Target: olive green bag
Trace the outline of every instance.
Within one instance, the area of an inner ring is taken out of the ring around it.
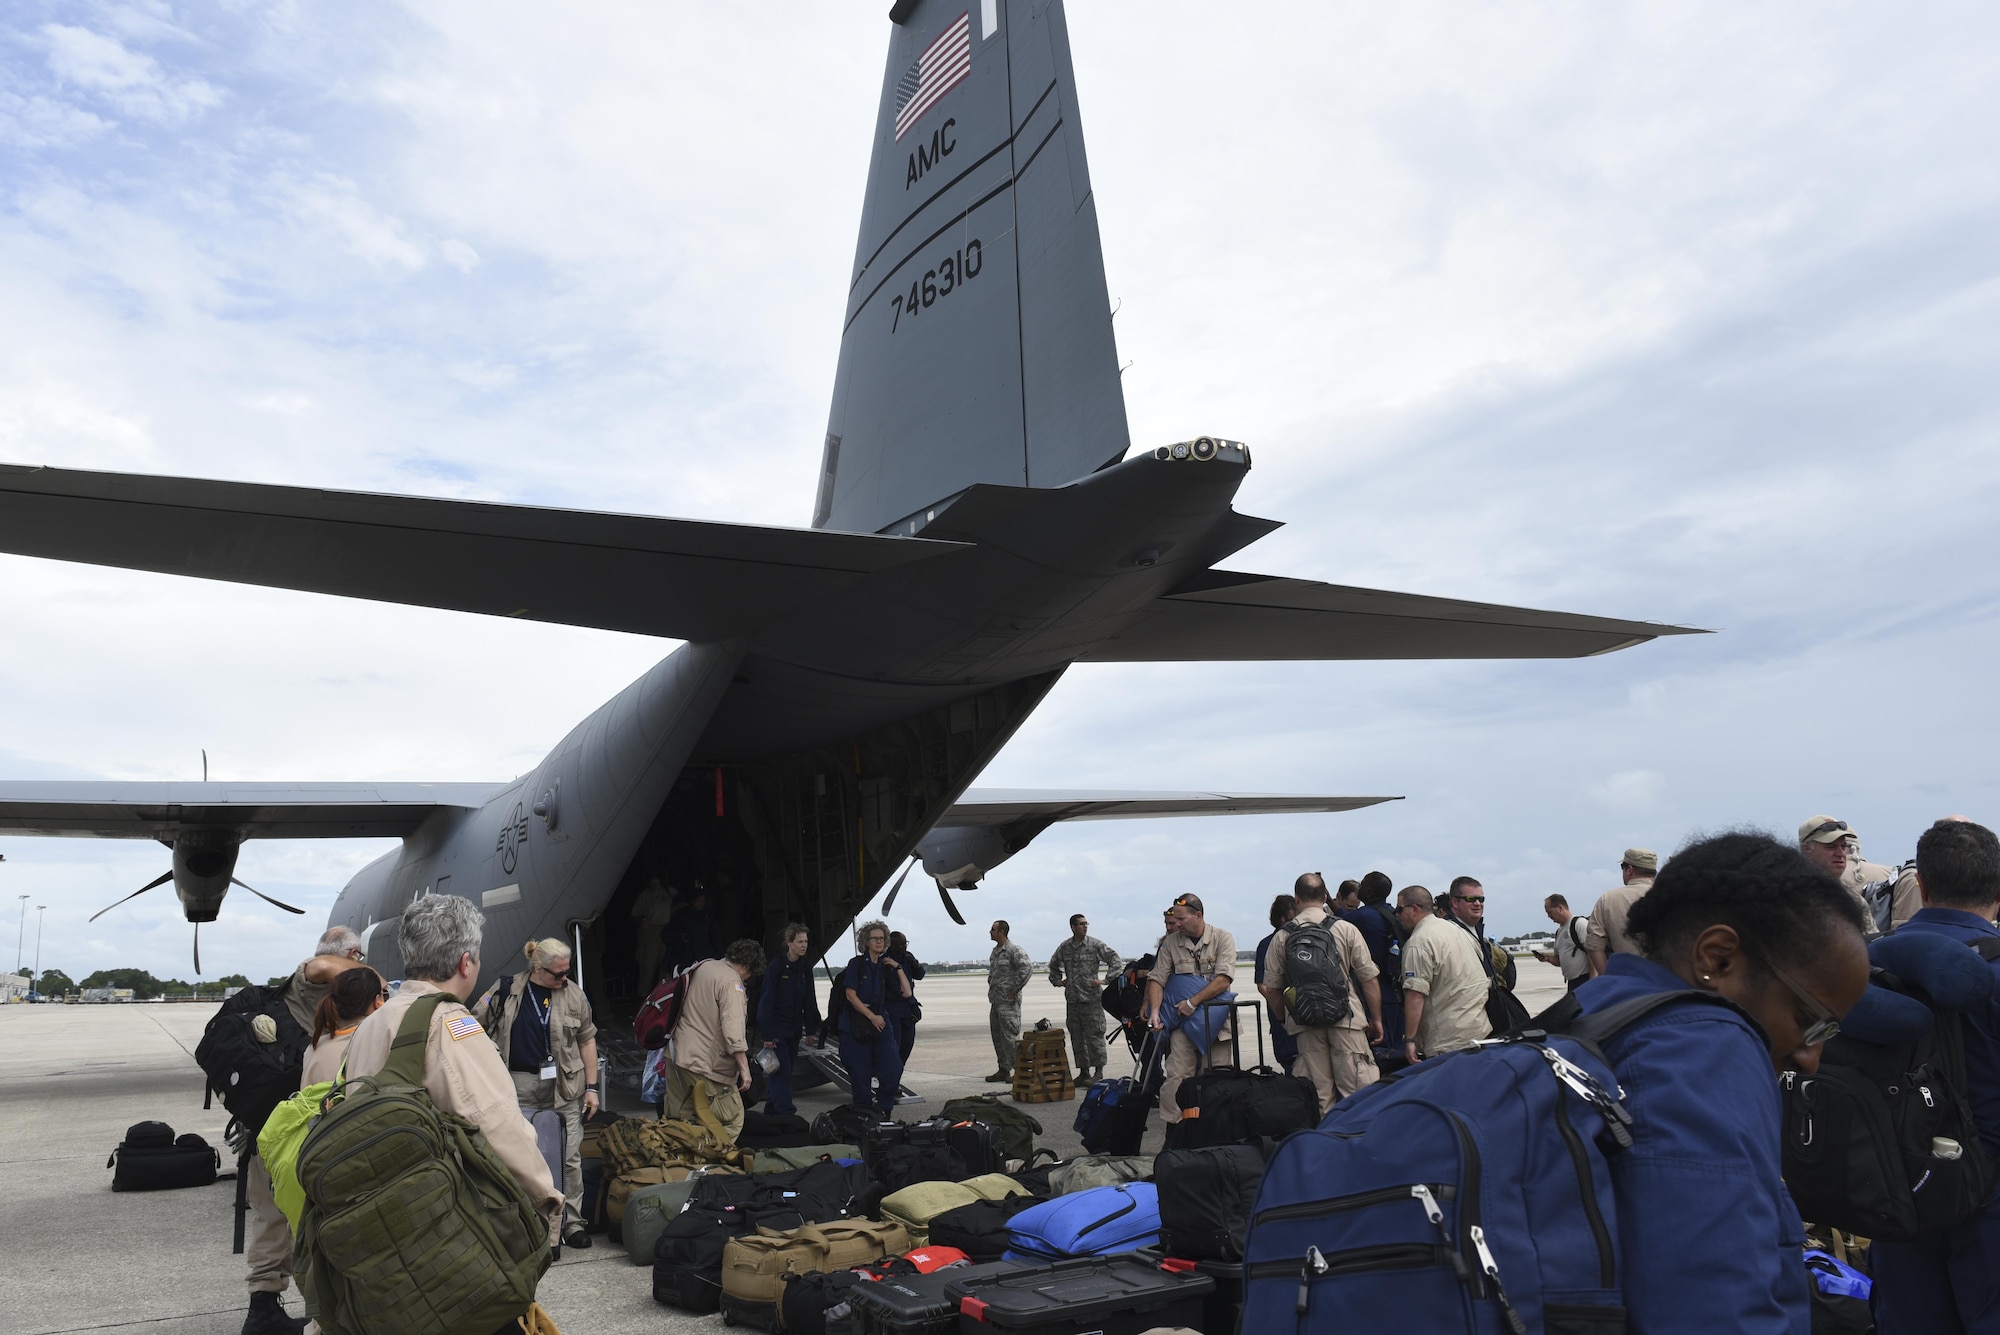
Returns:
[[[551,1258],[548,1223],[473,1123],[437,1108],[421,1084],[429,1030],[436,1006],[449,997],[441,993],[419,997],[402,1021],[386,1064],[376,1075],[349,1081],[345,1093],[313,1124],[297,1157],[297,1176],[306,1196],[294,1248],[294,1273],[309,1313],[328,1335],[487,1335],[526,1312]]]
[[[984,1094],[957,1098],[947,1101],[940,1110],[940,1114],[955,1121],[976,1120],[995,1127],[1001,1134],[1007,1158],[1028,1161],[1034,1156],[1034,1137],[1043,1133],[1043,1127],[1037,1119],[1011,1103],[1003,1103],[997,1095]]]

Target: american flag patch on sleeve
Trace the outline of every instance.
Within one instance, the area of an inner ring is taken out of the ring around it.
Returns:
[[[461,1040],[482,1032],[479,1022],[470,1014],[461,1014],[447,1019],[446,1029],[452,1039]]]

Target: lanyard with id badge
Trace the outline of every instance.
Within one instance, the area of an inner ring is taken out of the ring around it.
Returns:
[[[539,1010],[539,1017],[544,1034],[544,1061],[540,1068],[539,1078],[543,1080],[553,1080],[557,1078],[557,1066],[554,1059],[550,1022],[553,1000],[553,991],[543,1000]],[[527,999],[532,1008],[536,999],[534,991],[530,990]]]

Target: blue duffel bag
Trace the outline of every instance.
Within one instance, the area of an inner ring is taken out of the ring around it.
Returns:
[[[1148,1181],[1095,1188],[1063,1195],[1019,1213],[1009,1221],[1009,1246],[1005,1260],[1038,1262],[1083,1256],[1117,1253],[1159,1244],[1161,1224],[1156,1188]]]

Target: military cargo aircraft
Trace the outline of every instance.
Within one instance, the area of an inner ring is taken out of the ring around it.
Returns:
[[[26,466],[0,468],[0,549],[9,553],[652,635],[686,642],[572,730],[532,772],[495,784],[0,782],[0,833],[157,839],[171,850],[170,881],[190,923],[216,919],[245,839],[392,836],[402,841],[342,889],[329,920],[363,933],[371,962],[397,977],[396,926],[421,895],[456,894],[483,906],[496,941],[573,935],[591,991],[630,998],[649,986],[630,924],[650,884],[707,891],[722,934],[770,940],[791,919],[832,940],[910,858],[935,880],[947,906],[1056,821],[1351,809],[1389,798],[1205,793],[980,791],[969,786],[1074,662],[1580,657],[1622,649],[1683,628],[1347,587],[1220,569],[1218,564],[1279,525],[1231,508],[1253,460],[1246,444],[1212,434],[1131,449],[1064,13],[1052,0],[899,0],[895,6],[814,512],[805,530]]]

